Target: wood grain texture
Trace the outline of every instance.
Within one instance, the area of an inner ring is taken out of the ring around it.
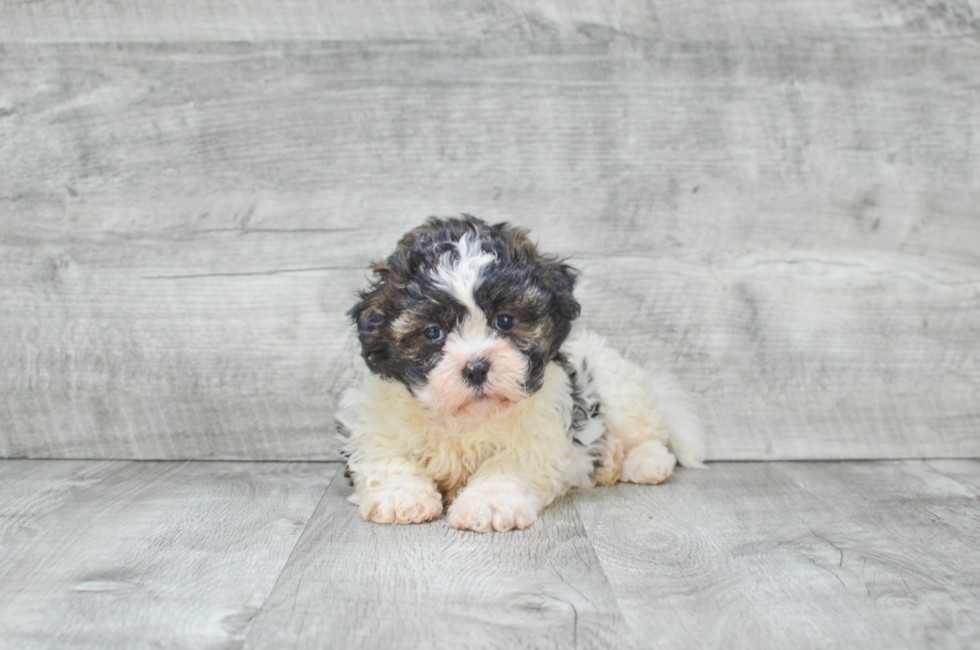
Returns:
[[[948,477],[970,486],[980,489],[980,466],[975,461],[950,459],[948,460],[933,460],[926,463],[927,466]]]
[[[347,499],[353,489],[338,476],[326,494],[265,605],[246,630],[246,648],[288,647],[303,648],[413,648],[438,647],[513,648],[598,648],[629,641],[618,606],[569,498],[562,498],[545,511],[532,528],[503,535],[455,531],[443,520],[415,526],[385,526],[364,522]]]
[[[979,493],[918,461],[860,463],[713,464],[708,472],[681,471],[659,490],[625,485],[582,493],[574,500],[629,626],[637,637],[650,640],[646,647],[663,647],[802,648],[853,647],[973,648],[979,640],[980,563],[974,550],[980,540],[980,524],[974,514]],[[964,462],[977,472],[977,462]]]
[[[708,425],[715,460],[980,456],[980,258],[980,131],[975,4],[914,2],[759,3],[743,0],[703,8],[629,3],[483,3],[480,10],[433,2],[423,10],[399,1],[380,14],[342,3],[183,3],[3,3],[0,31],[0,255],[0,457],[337,459],[331,419],[335,397],[348,381],[353,339],[344,318],[369,261],[386,255],[400,234],[432,214],[469,213],[528,226],[546,249],[566,255],[582,270],[583,321],[640,361],[668,366],[694,394]]]
[[[752,44],[775,40],[791,42],[793,34],[804,40],[872,38],[900,35],[906,37],[975,39],[980,33],[980,7],[975,0],[933,1],[829,0],[816,4],[802,0],[791,0],[775,4],[762,0],[689,1],[684,3],[608,2],[597,0],[493,0],[477,3],[458,3],[445,0],[422,2],[399,0],[283,0],[273,3],[263,0],[247,0],[236,2],[178,0],[164,5],[150,0],[127,0],[105,4],[63,0],[32,1],[3,0],[0,4],[5,19],[0,25],[0,42],[207,41],[316,40],[410,40],[446,38],[585,39],[620,33],[634,38],[729,41]]]
[[[5,648],[331,648],[338,647],[643,648],[670,647],[783,648],[972,648],[980,641],[980,562],[975,551],[980,540],[980,462],[959,460],[797,463],[713,463],[706,471],[680,470],[663,486],[620,486],[573,492],[552,506],[526,531],[483,535],[452,530],[441,520],[416,526],[380,526],[361,521],[346,499],[351,491],[337,464],[230,463],[177,463],[0,460],[0,647]]]
[[[0,550],[0,648],[92,647],[96,648],[177,647],[211,648],[240,646],[245,625],[262,605],[338,465],[256,464],[6,461],[0,464],[0,513],[4,526]]]
[[[0,549],[9,550],[25,531],[30,535],[38,520],[57,510],[77,496],[120,470],[125,464],[111,461],[94,462],[90,461],[54,461],[42,463],[23,461],[5,461],[0,464]],[[2,570],[7,572],[12,566],[5,563]]]
[[[18,345],[5,348],[15,354],[1,408],[10,433],[0,438],[1,455],[160,459],[337,458],[332,408],[355,348],[344,317],[353,292],[331,292],[330,283],[362,276],[364,272],[323,269],[245,273],[211,273],[190,261],[213,255],[234,265],[233,256],[262,265],[262,255],[254,252],[270,242],[259,235],[258,247],[218,236],[159,245],[109,236],[107,242],[64,242],[54,262],[34,245],[8,247],[4,264],[9,282],[0,301],[9,316],[0,327]],[[60,275],[46,288],[38,288],[35,273]],[[328,246],[328,236],[310,246]]]

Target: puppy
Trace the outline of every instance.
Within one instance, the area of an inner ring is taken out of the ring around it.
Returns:
[[[701,424],[684,393],[669,379],[652,377],[608,347],[593,332],[570,333],[581,308],[574,298],[575,271],[555,258],[540,254],[525,232],[503,223],[491,226],[469,215],[459,219],[433,219],[405,235],[387,261],[373,266],[375,279],[349,314],[357,327],[364,364],[361,380],[343,394],[337,417],[355,493],[351,498],[364,519],[380,523],[420,523],[440,517],[446,507],[449,526],[481,532],[522,529],[532,524],[540,511],[571,488],[626,482],[656,484],[670,477],[677,461],[687,467],[701,467],[705,449]]]

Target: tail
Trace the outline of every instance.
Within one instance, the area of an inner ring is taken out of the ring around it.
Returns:
[[[665,373],[648,373],[650,386],[657,399],[657,406],[669,432],[668,445],[682,466],[689,468],[699,468],[703,467],[706,450],[704,427],[696,411],[692,400],[688,393],[682,389],[673,377]]]

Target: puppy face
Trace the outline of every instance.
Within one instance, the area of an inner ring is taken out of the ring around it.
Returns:
[[[525,233],[504,223],[491,226],[470,216],[460,219],[433,219],[402,237],[394,254],[382,264],[374,264],[375,280],[350,313],[358,329],[363,356],[372,372],[404,383],[423,406],[441,416],[467,420],[488,420],[502,413],[540,387],[546,365],[556,356],[580,310],[573,294],[575,279],[573,269],[553,259],[539,254]]]

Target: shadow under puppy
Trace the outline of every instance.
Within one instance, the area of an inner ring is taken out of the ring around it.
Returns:
[[[365,519],[380,523],[418,523],[438,518],[446,505],[448,522],[453,527],[483,532],[522,529],[535,522],[537,513],[571,488],[625,482],[658,484],[670,476],[678,459],[686,467],[701,467],[704,454],[702,427],[685,394],[667,377],[655,377],[627,361],[592,332],[570,332],[580,309],[573,295],[575,270],[553,257],[540,254],[525,231],[467,216],[461,219],[433,219],[405,235],[387,261],[373,266],[375,278],[350,313],[357,326],[365,365],[359,384],[344,391],[337,418],[340,430],[347,436],[344,451],[356,491],[351,499]]]

